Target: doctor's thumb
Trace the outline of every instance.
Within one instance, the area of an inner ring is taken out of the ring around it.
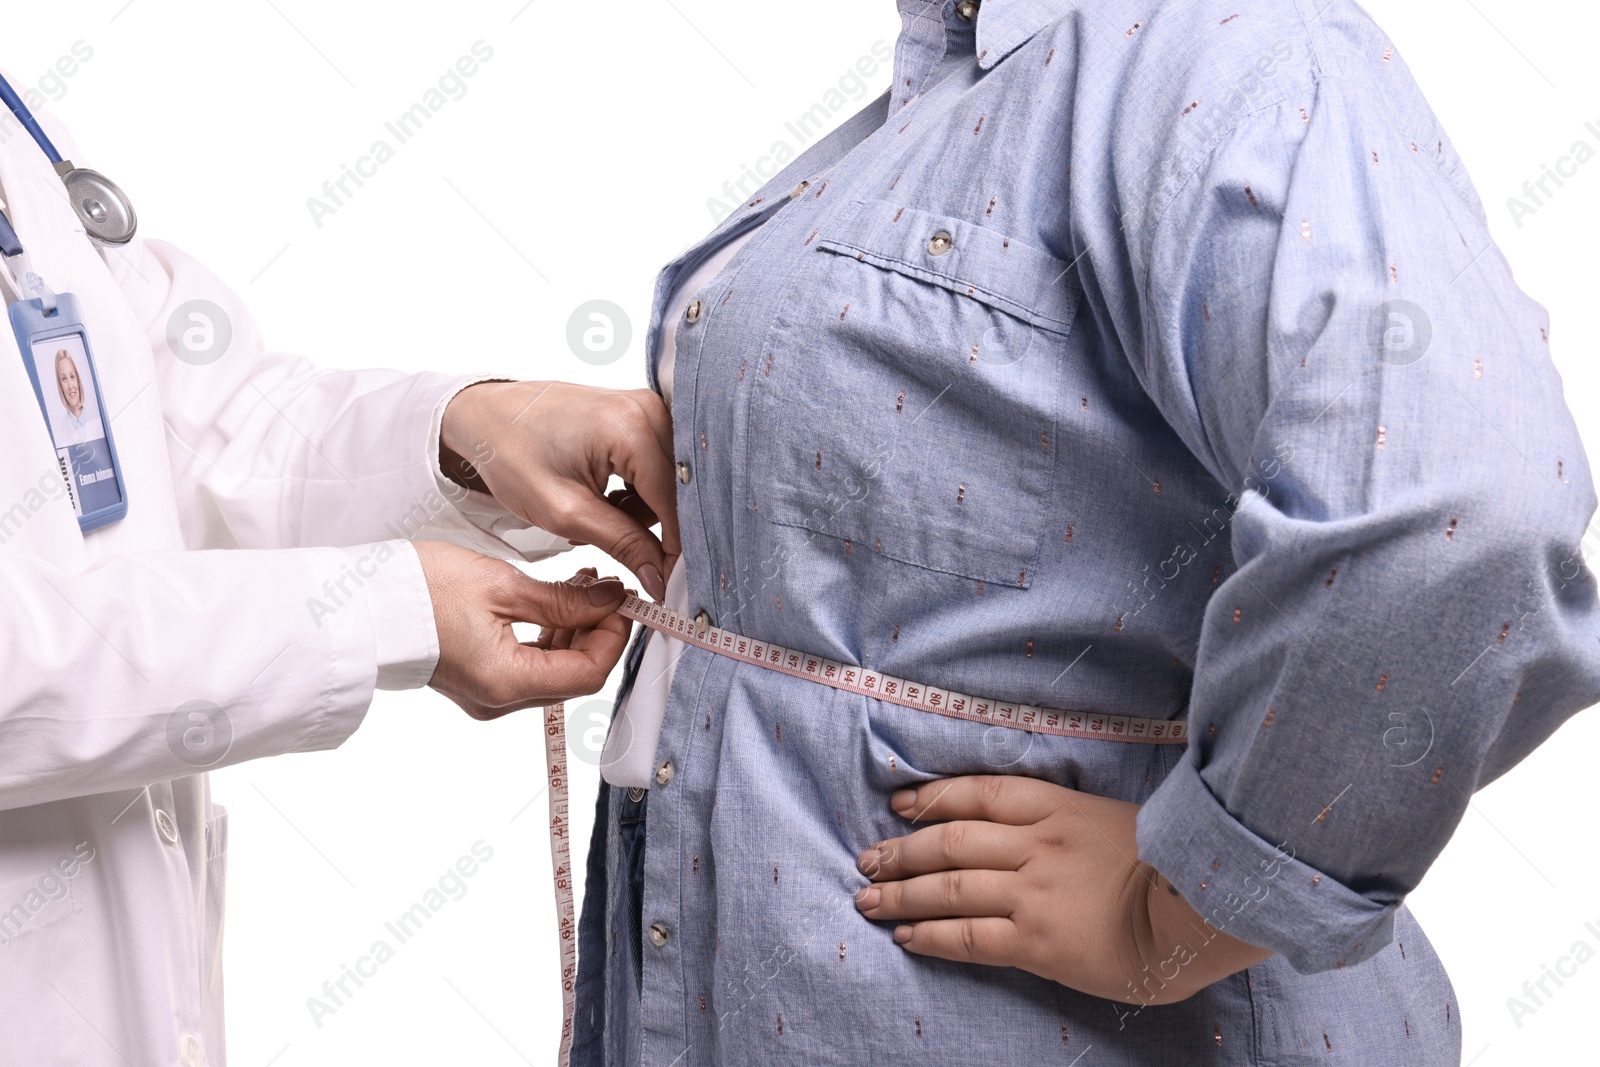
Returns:
[[[635,494],[615,499],[589,498],[571,512],[561,532],[573,540],[596,547],[636,575],[648,594],[658,600],[665,600],[665,577],[677,552],[675,525],[669,554],[647,526],[658,521],[653,511]]]
[[[513,602],[510,606],[514,616],[521,621],[533,622],[549,628],[564,629],[585,629],[593,627],[621,606],[628,592],[620,580],[609,578],[584,586],[567,582],[544,582],[522,576],[524,580],[516,583]]]

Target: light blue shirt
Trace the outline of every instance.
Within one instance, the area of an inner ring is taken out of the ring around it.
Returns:
[[[1051,707],[1190,720],[1188,749],[1038,736],[905,710],[688,649],[680,659],[654,760],[674,772],[641,803],[613,789],[601,797],[580,939],[579,1064],[1073,1063],[1119,1064],[1319,1062],[1457,1064],[1460,1015],[1439,962],[1402,903],[1450,837],[1471,796],[1600,695],[1600,604],[1579,548],[1596,503],[1589,467],[1551,362],[1546,312],[1517,288],[1460,162],[1388,38],[1349,0],[985,0],[974,25],[947,2],[904,0],[892,91],[804,154],[660,277],[650,345],[686,307],[663,305],[679,280],[729,238],[760,228],[680,322],[672,407],[689,603],[725,629],[940,687]],[[1028,775],[1141,804],[1139,849],[1210,923],[1278,954],[1178,1005],[1136,1011],[1023,973],[910,956],[852,906],[858,850],[907,830],[886,803],[897,786],[971,772]]]
[[[80,444],[103,436],[98,424],[98,413],[85,404],[78,414],[74,414],[70,409],[65,409],[65,420],[63,426],[63,440],[59,444]]]

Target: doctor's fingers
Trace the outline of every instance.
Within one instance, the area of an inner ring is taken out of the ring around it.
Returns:
[[[664,578],[681,552],[676,512],[676,492],[679,481],[693,476],[691,462],[676,462],[671,417],[661,397],[649,390],[635,390],[620,394],[629,409],[613,423],[608,437],[592,439],[603,448],[608,473],[620,476],[651,515],[647,519],[634,508],[619,507],[627,517],[645,527],[659,522],[662,529],[659,542],[651,535],[648,546],[661,557],[643,560],[627,555],[633,547],[619,542],[614,547],[595,542],[638,575],[643,562],[656,567]],[[664,596],[664,591],[649,588],[655,583],[646,580],[646,588],[655,596]]]
[[[494,579],[486,589],[487,604],[496,614],[514,621],[536,623],[548,630],[591,628],[598,625],[620,607],[628,592],[622,581],[610,577],[586,586],[566,582],[546,582],[530,578],[512,565],[505,563],[505,571]]]
[[[549,649],[540,642],[518,643],[508,620],[477,633],[455,667],[445,677],[436,674],[432,684],[476,719],[490,720],[521,709],[548,706],[599,691],[625,650],[631,624],[625,617],[612,613],[591,629],[549,631]]]
[[[573,634],[573,648],[558,648],[545,651],[529,645],[516,645],[510,649],[509,663],[498,663],[477,699],[483,714],[467,709],[479,718],[491,718],[522,708],[547,706],[598,692],[621,657],[627,641],[626,620],[613,616],[623,623],[622,627],[607,624]]]
[[[570,647],[572,636],[576,631],[570,628],[555,626],[540,626],[534,642],[527,642],[533,646],[547,651],[553,649],[564,649]],[[583,567],[573,579],[585,575],[593,579],[598,579],[598,573],[594,567]]]
[[[577,392],[566,409],[557,415],[561,436],[547,445],[554,449],[547,464],[554,479],[529,488],[535,496],[533,522],[573,542],[596,545],[636,574],[651,596],[664,597],[664,579],[680,550],[675,511],[676,468],[674,464],[670,417],[661,398],[648,390],[625,391],[563,387]],[[644,508],[626,506],[604,488],[613,476],[619,477]],[[659,540],[647,528],[659,521],[663,529]]]
[[[670,411],[662,397],[650,389],[626,390],[626,395],[638,405],[640,411],[663,452],[670,455],[673,448],[673,435]]]
[[[641,525],[649,528],[661,521],[632,485],[625,485],[623,488],[611,491],[606,496],[606,500]]]
[[[546,651],[569,648],[571,644],[572,635],[577,631],[570,629],[545,627],[540,629],[537,638],[531,645]]]
[[[641,520],[627,510],[596,494],[580,482],[574,481],[563,486],[550,506],[550,521],[541,524],[552,533],[572,541],[597,547],[638,576],[639,582],[651,596],[661,600],[665,594],[665,576],[677,554],[675,518],[672,531],[673,551],[669,554]],[[655,508],[641,491],[641,498],[654,516]]]
[[[682,553],[676,514],[677,482],[687,483],[694,473],[691,461],[678,462],[674,460],[675,449],[670,415],[660,397],[644,389],[638,399],[656,442],[655,449],[636,445],[630,454],[618,457],[617,472],[651,510],[662,528],[661,545],[669,563]]]

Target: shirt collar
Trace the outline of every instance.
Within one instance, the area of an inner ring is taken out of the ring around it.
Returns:
[[[976,24],[976,44],[979,66],[987,70],[1028,41],[1046,26],[1064,13],[1061,0],[983,0]]]
[[[976,50],[979,66],[987,70],[1021,46],[1062,13],[1060,0],[982,0],[976,24]],[[897,0],[897,6],[903,17],[910,12],[937,19],[945,8],[953,5],[954,0]]]

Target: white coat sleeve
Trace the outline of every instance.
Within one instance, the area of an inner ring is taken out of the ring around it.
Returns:
[[[495,376],[321,369],[302,357],[267,350],[247,307],[222,281],[178,248],[147,239],[107,261],[150,339],[184,537],[191,547],[267,548],[353,545],[394,538],[448,540],[500,558],[542,559],[571,547],[564,540],[530,526],[483,495],[446,480],[438,468],[439,430],[445,405],[463,387]],[[206,363],[188,359],[168,341],[171,321],[207,328],[192,312],[211,320],[210,328],[232,335],[227,349]]]
[[[411,539],[437,536],[502,556],[543,557],[566,542],[531,530],[483,496],[460,491],[437,471],[438,423],[447,399],[474,379],[380,371],[318,371],[302,358],[265,351],[248,310],[226,286],[182,252],[158,242],[137,240],[106,262],[154,349],[154,389],[162,409],[184,543],[192,550],[110,555],[78,573],[21,553],[0,553],[0,670],[0,811],[140,786],[262,756],[336,747],[359,726],[377,684],[401,687],[425,683],[437,654],[427,587]],[[166,324],[191,301],[206,301],[228,319],[233,341],[208,365],[179,359],[166,343]],[[50,129],[58,144],[71,147],[62,130]]]
[[[285,551],[179,551],[110,556],[76,574],[19,553],[0,554],[0,593],[8,607],[0,616],[0,660],[6,680],[0,691],[0,810],[131,788],[261,756],[337,747],[361,722],[377,680],[373,610],[365,594],[351,596],[326,614],[308,611],[307,598],[351,568],[350,553],[328,548]],[[399,577],[396,588],[420,576],[420,567],[409,544],[389,542],[377,567]]]
[[[193,548],[272,548],[358,545],[391,538],[448,540],[501,558],[542,559],[571,548],[568,543],[509,514],[486,494],[469,491],[443,477],[438,467],[439,427],[446,404],[462,387],[504,375],[405,374],[397,371],[319,369],[303,357],[267,350],[251,313],[235,292],[196,260],[164,241],[138,238],[104,259],[150,342],[185,544]],[[167,339],[171,321],[201,326],[188,312],[219,312],[232,342],[209,363],[181,358]],[[54,115],[44,110],[37,118],[67,158],[81,157],[75,140]]]

